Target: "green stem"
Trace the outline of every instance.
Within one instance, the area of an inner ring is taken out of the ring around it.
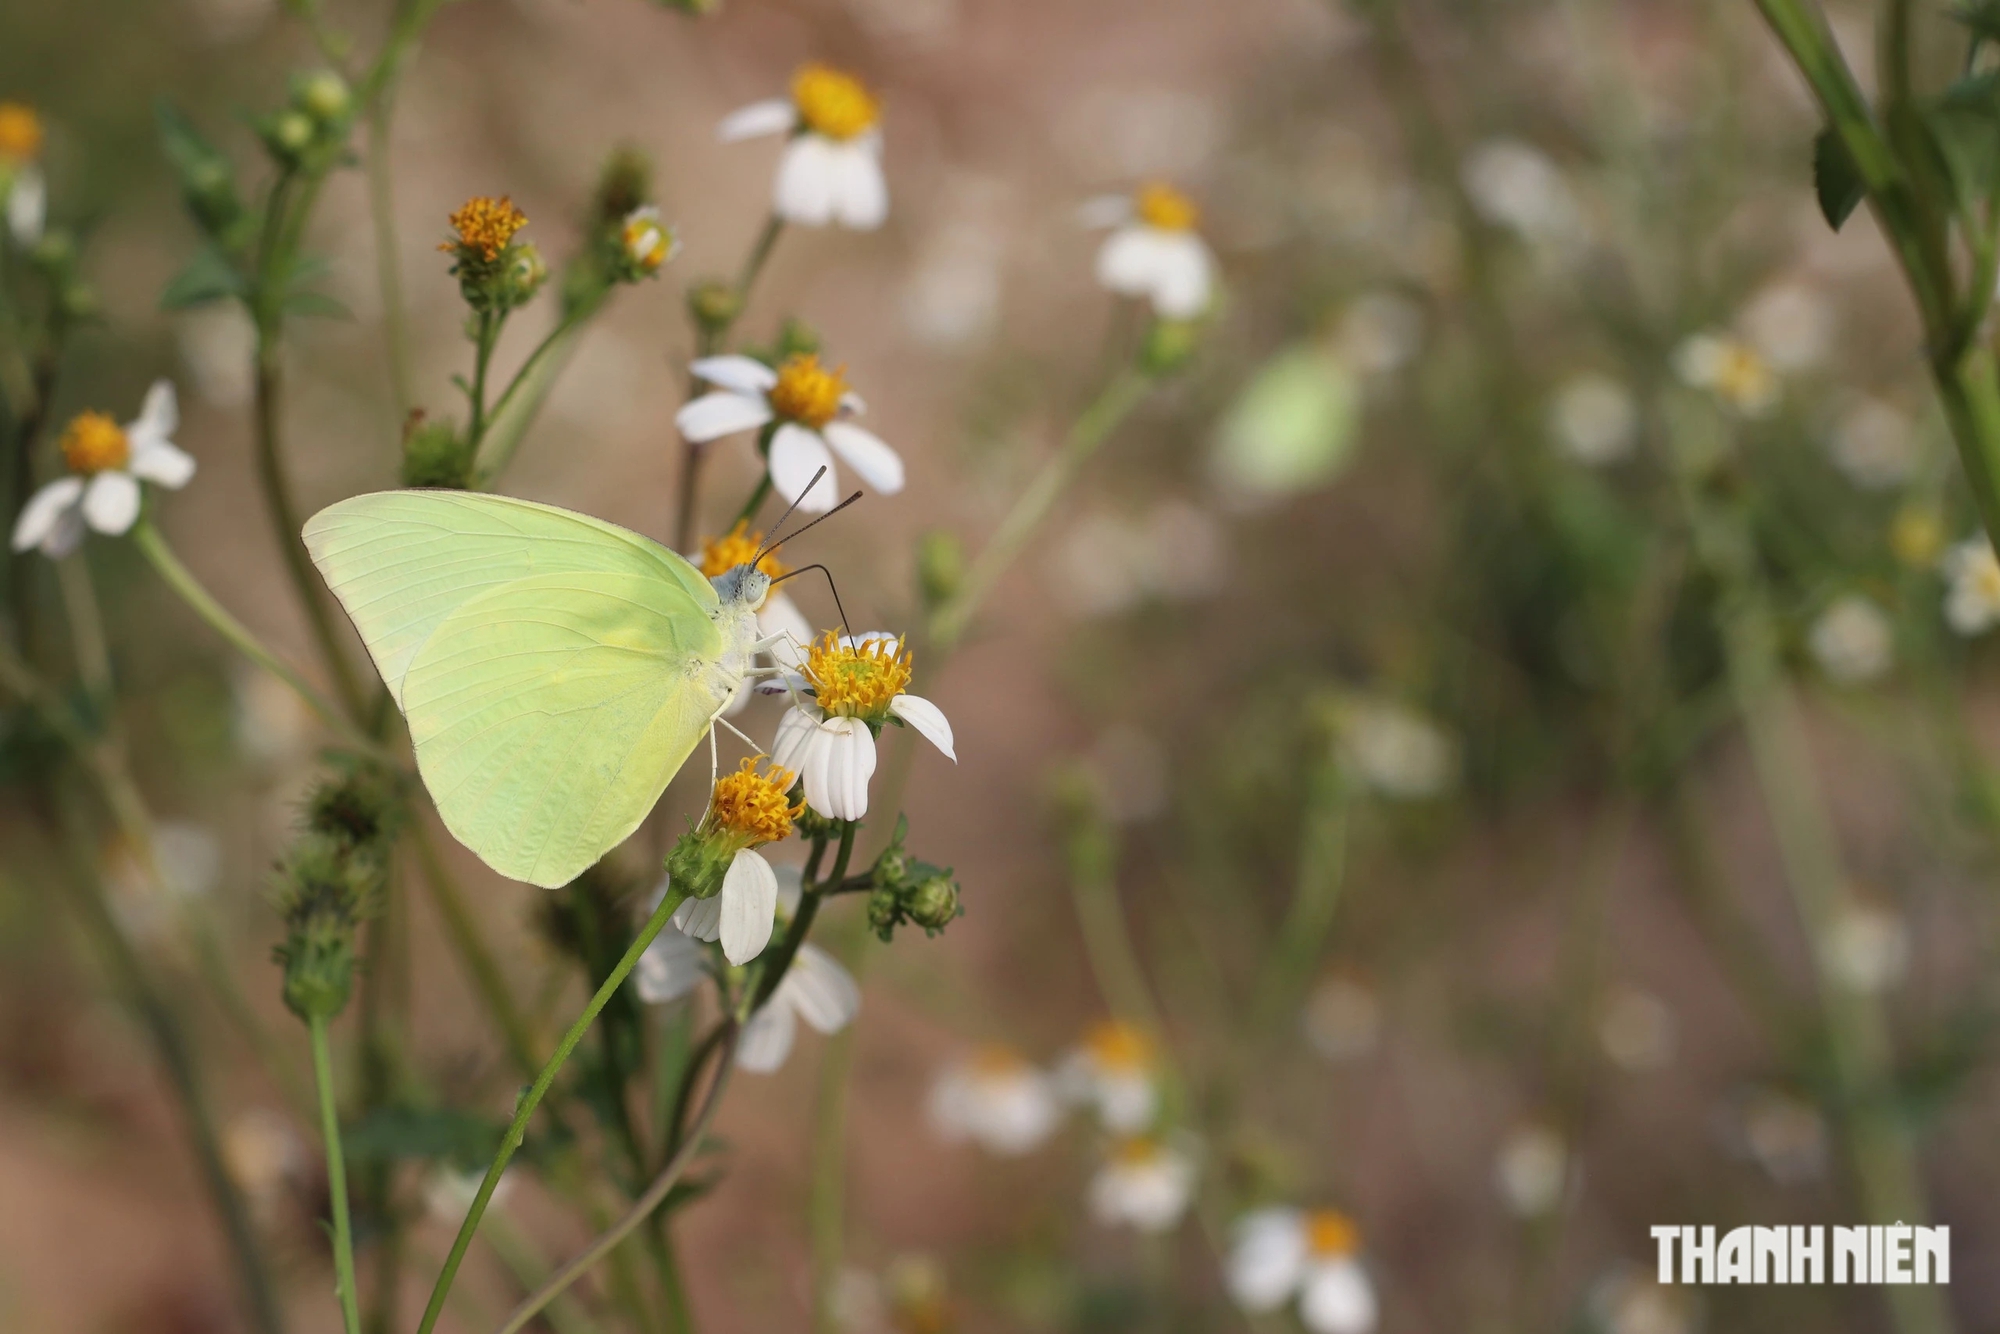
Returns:
[[[1146,395],[1153,381],[1138,370],[1128,369],[1112,379],[1078,418],[1058,452],[1046,464],[1017,499],[986,546],[973,561],[957,591],[933,612],[927,637],[932,648],[954,647],[992,588],[1022,552],[1030,538],[1083,467]]]
[[[1273,957],[1264,971],[1254,1011],[1258,1032],[1269,1032],[1296,1010],[1312,980],[1345,883],[1351,801],[1336,738],[1325,725],[1312,729],[1317,752],[1307,779],[1294,895],[1275,945]]]
[[[469,437],[476,455],[477,447],[483,437],[486,421],[486,382],[491,357],[501,322],[490,310],[479,311],[475,344],[475,365],[470,397],[470,414]]]
[[[335,1094],[326,1015],[314,1013],[308,1020],[321,1123],[328,1170],[337,1288],[346,1334],[360,1334],[360,1317],[353,1257],[352,1233],[341,1132]]]
[[[566,312],[538,343],[504,389],[492,408],[489,423],[496,422],[503,416],[516,394],[536,370],[550,351],[569,335],[588,314],[584,310]]]
[[[524,1301],[503,1322],[496,1334],[518,1334],[538,1313],[641,1225],[664,1201],[698,1151],[704,1135],[718,1109],[731,1072],[738,1026],[732,1019],[726,1030],[716,1074],[692,1127],[661,1173],[625,1213]],[[676,906],[680,895],[669,893],[668,901]],[[664,902],[662,906],[670,916],[671,908]],[[652,932],[647,932],[643,939],[650,941]],[[656,921],[664,921],[656,911]]]
[[[751,290],[766,264],[784,227],[784,221],[774,211],[767,218],[744,262],[734,286],[737,309],[736,318],[740,318],[741,310],[747,302]],[[733,318],[724,328],[724,332],[735,323]]]
[[[415,404],[411,365],[411,343],[404,294],[394,206],[393,179],[390,158],[390,136],[394,99],[393,85],[385,85],[366,112],[366,173],[373,240],[376,252],[378,288],[383,305],[384,349],[388,360],[393,402],[400,420]]]
[[[522,1141],[528,1123],[559,1072],[609,1000],[685,897],[685,891],[671,888],[561,1042],[533,1084],[520,1101],[501,1146],[485,1176],[443,1266],[418,1329],[418,1334],[430,1334],[436,1324],[465,1254],[499,1180]]]
[[[132,531],[133,542],[173,590],[214,629],[251,660],[291,687],[314,712],[349,744],[379,758],[382,754],[380,745],[354,727],[347,714],[326,699],[294,669],[280,659],[231,614],[206,589],[175,556],[149,518],[142,518]]]
[[[1070,888],[1090,970],[1112,1015],[1141,1027],[1158,1042],[1163,1033],[1162,1022],[1119,902],[1115,870],[1118,851],[1114,830],[1089,798],[1080,796],[1063,846]]]

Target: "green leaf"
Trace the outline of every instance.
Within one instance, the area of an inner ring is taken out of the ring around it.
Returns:
[[[247,243],[255,224],[241,202],[232,166],[227,157],[205,138],[169,103],[163,100],[156,106],[156,119],[162,145],[180,183],[186,207],[206,234],[227,250],[237,250]]]
[[[469,1165],[489,1160],[497,1152],[506,1127],[499,1122],[461,1110],[387,1106],[372,1110],[344,1131],[343,1142],[348,1155],[356,1161],[383,1161],[403,1159],[442,1160]]]
[[[162,293],[160,303],[162,310],[181,310],[244,295],[244,285],[241,275],[225,257],[212,247],[203,247],[169,283]]]
[[[1833,230],[1838,231],[1848,217],[1865,196],[1866,188],[1856,165],[1833,127],[1827,127],[1815,138],[1813,158],[1814,187],[1822,215]]]
[[[309,291],[295,291],[286,296],[283,306],[285,312],[292,315],[309,318],[315,317],[350,320],[354,318],[350,309],[337,299],[324,293]]]
[[[1962,202],[1975,203],[1991,196],[2000,177],[2000,73],[1990,71],[1957,80],[1923,115],[1923,124],[1953,182],[1955,190]]]

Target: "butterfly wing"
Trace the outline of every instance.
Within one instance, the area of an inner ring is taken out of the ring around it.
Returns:
[[[414,656],[403,681],[403,698],[419,770],[447,827],[494,870],[546,888],[566,884],[635,830],[704,732],[728,692],[717,685],[723,636],[707,612],[683,587],[652,575],[583,571],[526,577],[480,594],[441,620]]]
[[[707,610],[718,602],[711,584],[683,558],[642,536],[582,514],[509,497],[448,490],[402,490],[355,496],[320,511],[305,525],[302,536],[316,565],[356,626],[393,697],[403,707],[405,675],[420,647],[445,619],[481,594],[524,577],[573,572],[621,573],[659,579],[679,588]]]

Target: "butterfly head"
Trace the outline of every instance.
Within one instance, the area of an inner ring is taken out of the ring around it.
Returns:
[[[771,576],[750,563],[735,566],[710,579],[722,604],[754,612],[762,607],[769,593],[772,581]]]

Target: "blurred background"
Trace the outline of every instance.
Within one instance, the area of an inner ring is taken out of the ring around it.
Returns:
[[[1354,1223],[1384,1330],[1984,1329],[2000,1323],[1991,1038],[1996,837],[1990,589],[1947,552],[1978,529],[1927,388],[1910,304],[1866,210],[1830,230],[1811,191],[1812,107],[1750,5],[1500,0],[734,0],[699,18],[638,0],[463,0],[443,6],[403,79],[390,146],[417,402],[448,413],[468,357],[445,217],[471,194],[510,194],[551,261],[576,249],[606,155],[638,149],[685,248],[659,281],[620,290],[581,338],[503,489],[669,537],[694,279],[735,271],[767,212],[774,146],[716,142],[715,122],[819,58],[856,72],[881,95],[891,215],[879,232],[788,230],[740,326],[756,342],[794,315],[814,328],[909,467],[902,495],[867,498],[789,555],[831,564],[855,628],[908,628],[923,610],[914,552],[931,531],[979,546],[1128,346],[1135,316],[1096,284],[1083,201],[1169,179],[1196,201],[1221,282],[1185,365],[1153,386],[1036,534],[947,668],[918,679],[956,725],[958,765],[918,747],[904,804],[923,856],[956,869],[966,914],[938,936],[874,946],[849,903],[821,931],[866,981],[857,1026],[733,1087],[719,1123],[719,1182],[673,1221],[694,1322],[716,1332],[808,1328],[816,1281],[841,1329],[1154,1331],[1244,1329],[1224,1284],[1229,1219],[1260,1203],[1336,1208]],[[294,662],[314,660],[253,480],[250,323],[231,307],[163,312],[160,294],[198,245],[155,128],[165,98],[257,180],[264,167],[246,120],[320,60],[302,21],[274,0],[73,0],[0,18],[0,96],[40,112],[53,219],[73,229],[101,312],[69,340],[51,420],[94,406],[125,417],[155,376],[177,381],[196,481],[159,505],[162,529],[222,602]],[[135,770],[158,816],[164,895],[107,835],[100,864],[121,927],[180,1012],[295,1328],[336,1330],[317,1140],[249,1034],[300,1051],[278,995],[269,886],[316,768],[314,720],[185,610],[123,543],[91,543]],[[243,1329],[225,1251],[152,1048],[65,903],[17,726],[0,830],[0,1328],[174,1334]],[[954,1137],[935,1090],[955,1070],[1055,1070],[1113,1013],[1149,1032],[1140,1060],[1171,1090],[1160,1129],[1204,1181],[1190,1216],[1155,1234],[1104,1223],[1087,1204],[1110,1149],[1085,1112],[998,1155]],[[400,450],[363,172],[334,172],[308,236],[348,317],[291,323],[287,449],[302,510],[396,483]],[[1656,1288],[1650,1226],[1879,1222],[1885,1199],[1950,1224],[1956,1261],[1942,1311],[1893,1308],[1879,1288]],[[504,1116],[513,1082],[427,900],[412,895],[404,1063],[424,1101]],[[556,1032],[585,996],[540,927],[544,896],[448,849],[522,1009]],[[528,1178],[505,1201],[509,1247],[553,1262],[591,1230]],[[446,1328],[486,1328],[520,1295],[518,1264],[477,1247]],[[757,470],[748,446],[719,446],[699,531],[719,534]],[[681,780],[617,868],[636,885],[703,794]],[[412,1231],[410,1302],[418,1301],[465,1205],[447,1199]],[[496,363],[510,372],[556,316],[548,300],[517,315]],[[389,6],[339,3],[327,17],[372,50]],[[1873,16],[1842,7],[1834,29],[1866,82]],[[1927,11],[1924,49],[1949,65],[1963,38]],[[837,620],[822,588],[796,594],[819,625]]]

